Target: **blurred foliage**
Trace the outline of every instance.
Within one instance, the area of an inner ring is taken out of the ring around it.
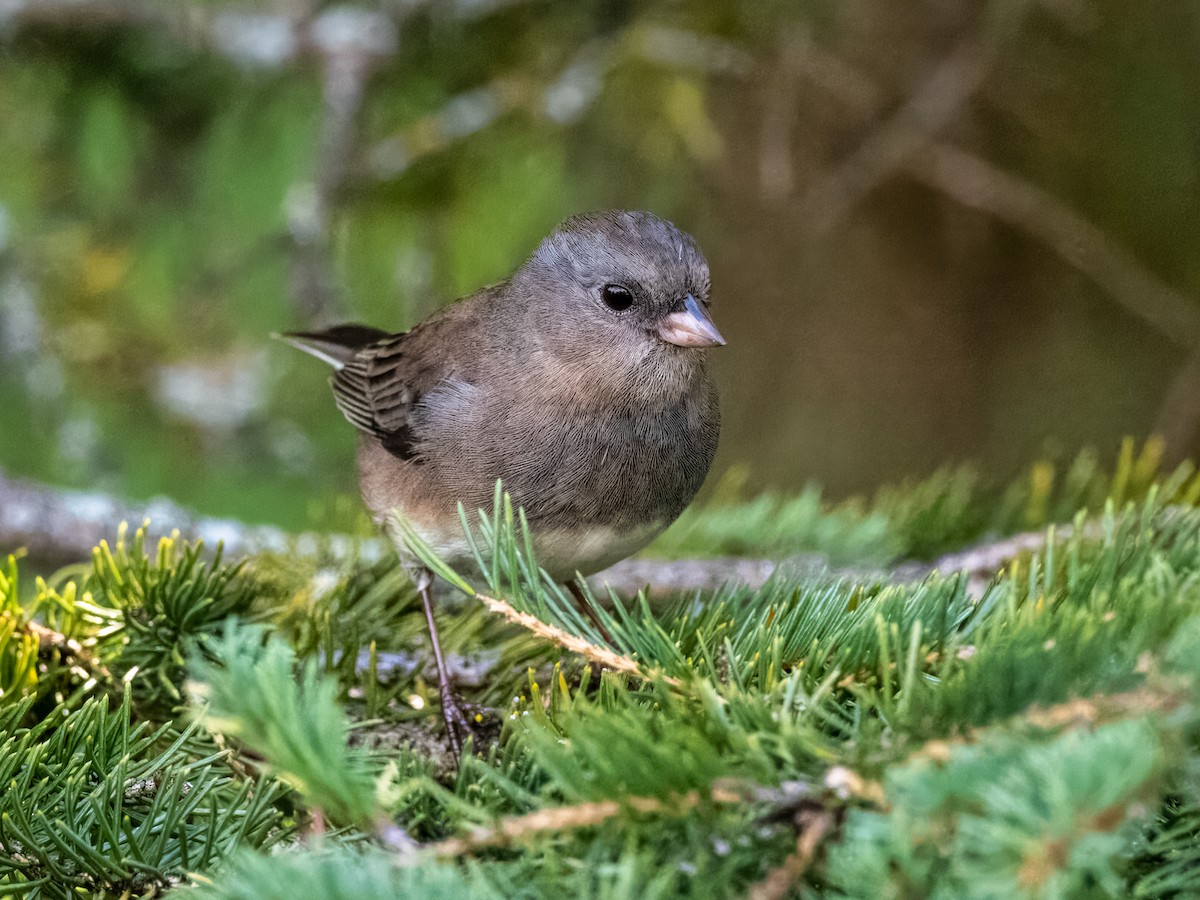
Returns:
[[[1093,220],[1156,274],[1186,293],[1200,286],[1198,143],[1200,92],[1190,75],[1200,33],[1193,4],[1105,0],[1094,4],[988,3],[787,4],[540,2],[367,5],[397,23],[398,49],[371,76],[326,228],[332,316],[404,329],[440,304],[508,273],[556,221],[581,209],[615,205],[653,208],[695,232],[713,260],[721,323],[732,343],[718,358],[727,421],[719,466],[746,466],[751,484],[794,488],[816,475],[839,496],[966,456],[1007,472],[1056,437],[1066,446],[1110,443],[1119,434],[1148,431],[1175,358],[1167,337],[1148,332],[1036,243],[895,179],[865,199],[841,232],[825,240],[804,231],[803,192],[868,136],[958,40],[994,47],[993,70],[946,135],[1046,189]],[[324,71],[316,58],[271,62],[261,21],[237,20],[257,58],[183,36],[240,11],[304,19],[305,3],[261,7],[220,0],[187,11],[152,5],[142,19],[33,14],[38,3],[19,0],[0,36],[0,409],[21,428],[0,428],[0,464],[17,473],[141,497],[164,491],[186,504],[240,518],[355,528],[359,520],[338,499],[352,492],[351,432],[334,413],[318,367],[266,343],[267,333],[312,323],[295,285],[307,246],[296,237],[323,174]],[[771,165],[790,171],[791,194],[768,191]],[[783,158],[769,157],[771,134],[791,134]]]
[[[819,488],[812,486],[793,498],[767,492],[751,499],[742,498],[744,473],[734,468],[719,482],[706,504],[693,505],[647,552],[672,557],[717,554],[775,557],[817,553],[833,564],[878,564],[904,559],[930,560],[977,540],[1069,522],[1076,513],[1101,513],[1108,503],[1142,502],[1153,492],[1162,502],[1194,505],[1200,497],[1200,475],[1191,461],[1170,469],[1164,462],[1164,441],[1155,437],[1141,444],[1125,439],[1110,467],[1095,450],[1084,450],[1068,460],[1046,457],[1031,464],[1024,475],[1006,483],[969,465],[942,468],[928,477],[879,488],[871,498],[855,498],[835,504],[823,502]]]

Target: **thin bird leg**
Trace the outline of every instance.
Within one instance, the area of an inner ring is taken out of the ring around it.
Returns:
[[[575,600],[578,607],[598,631],[603,639],[611,646],[615,646],[612,636],[597,615],[591,604],[586,598],[578,579],[573,579],[565,583]]]
[[[471,733],[470,725],[459,704],[452,687],[447,666],[440,646],[429,587],[427,584],[420,591],[438,674],[440,698],[443,717],[447,728],[450,747],[456,762],[460,760],[464,736]]]

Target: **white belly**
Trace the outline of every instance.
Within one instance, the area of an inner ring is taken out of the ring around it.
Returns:
[[[578,573],[585,576],[603,570],[643,548],[665,528],[664,522],[651,524],[620,530],[607,526],[597,526],[581,529],[563,529],[534,535],[534,547],[539,565],[558,581],[569,581]]]

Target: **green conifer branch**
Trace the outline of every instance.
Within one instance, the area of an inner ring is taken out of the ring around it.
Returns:
[[[420,633],[411,594],[391,565],[360,564],[275,577],[268,558],[235,569],[176,547],[150,553],[134,539],[99,557],[87,594],[78,581],[56,579],[22,596],[21,628],[54,628],[128,682],[128,689],[100,675],[92,690],[121,692],[132,757],[112,762],[123,816],[136,809],[174,832],[95,812],[67,790],[90,745],[119,739],[121,717],[97,719],[97,703],[34,689],[0,708],[3,797],[25,798],[0,821],[0,890],[64,896],[57,884],[99,897],[113,885],[141,894],[190,880],[208,882],[208,897],[275,896],[278,887],[314,896],[571,895],[673,896],[810,890],[851,896],[942,891],[1157,896],[1195,892],[1200,755],[1195,737],[1200,651],[1200,526],[1195,477],[1185,469],[1164,477],[1150,449],[1128,446],[1112,472],[1077,462],[1062,475],[1033,470],[1000,506],[967,478],[948,478],[915,494],[896,491],[887,533],[917,522],[897,546],[942,545],[978,528],[1023,529],[1083,498],[1073,523],[1020,550],[987,587],[969,592],[962,576],[935,574],[909,585],[783,566],[762,588],[732,587],[651,607],[647,599],[591,601],[587,612],[539,571],[521,515],[501,493],[488,514],[468,517],[480,584],[523,625],[519,634],[475,604],[443,610],[448,647],[473,646],[498,656],[474,696],[511,698],[499,738],[451,775],[405,729],[430,722],[419,666],[382,692],[373,683],[385,653],[408,652]],[[265,845],[308,821],[305,809],[281,816],[298,798],[361,844],[326,839],[320,852],[245,857],[224,874],[216,870],[237,846]],[[211,705],[203,723],[180,729],[161,675],[178,690],[182,659]],[[575,655],[574,640],[632,662],[629,671],[600,673]],[[258,803],[268,831],[250,840],[225,819]],[[426,564],[471,596],[478,588],[415,544]],[[53,736],[62,733],[66,763],[45,780]],[[338,699],[356,716],[367,708],[380,719],[356,734]],[[260,625],[228,627],[231,611],[248,611]],[[45,822],[32,812],[43,800],[65,812]],[[270,778],[247,779],[265,758]]]
[[[31,727],[20,727],[33,698],[18,704],[0,720],[0,871],[0,886],[51,898],[137,894],[182,883],[190,872],[209,869],[239,846],[263,848],[287,835],[274,804],[280,792],[268,782],[234,784],[218,758],[196,758],[188,747],[195,727],[175,732],[169,724],[134,723],[129,694],[112,710],[104,698],[92,698],[67,717],[49,716]]]
[[[339,824],[371,826],[377,811],[374,780],[378,766],[367,753],[349,748],[349,723],[337,701],[337,683],[320,673],[313,659],[298,667],[295,652],[278,638],[265,638],[262,629],[228,622],[220,644],[215,650],[219,663],[197,656],[193,665],[193,694],[203,701],[203,717],[207,727],[215,732],[235,737],[265,757],[272,770],[301,794],[312,808],[319,809]]]

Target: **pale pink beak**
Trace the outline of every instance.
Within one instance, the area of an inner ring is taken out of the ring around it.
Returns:
[[[699,348],[725,345],[726,342],[714,325],[704,308],[692,295],[688,294],[684,301],[684,310],[672,313],[664,318],[657,332],[659,337],[666,342],[682,347]]]

